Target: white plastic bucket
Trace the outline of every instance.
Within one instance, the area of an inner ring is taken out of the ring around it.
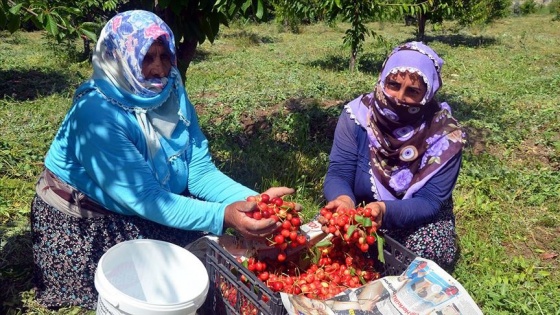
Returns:
[[[205,300],[209,287],[209,281],[206,269],[201,261],[186,249],[170,243],[156,240],[141,239],[122,242],[110,248],[99,260],[95,276],[95,286],[99,294],[96,315],[115,314],[150,315],[160,314],[169,315],[179,314],[183,315],[196,314],[197,309],[201,307]]]

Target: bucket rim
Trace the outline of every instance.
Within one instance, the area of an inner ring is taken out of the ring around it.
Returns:
[[[208,277],[206,277],[205,286],[197,293],[195,298],[185,301],[170,303],[151,303],[131,296],[118,289],[114,286],[100,269],[101,264],[108,258],[107,253],[112,252],[123,246],[140,243],[150,243],[165,246],[179,250],[185,254],[193,257],[200,263],[207,274],[206,268],[199,258],[185,248],[172,243],[154,239],[135,239],[133,240],[127,240],[116,244],[107,250],[98,261],[96,271],[94,277],[94,285],[98,293],[99,299],[104,299],[113,306],[116,304],[122,305],[124,303],[112,303],[113,300],[119,301],[126,300],[126,304],[135,308],[140,308],[144,310],[159,311],[171,311],[183,309],[193,305],[197,307],[202,306],[209,290],[210,282]],[[102,295],[101,291],[105,292]]]

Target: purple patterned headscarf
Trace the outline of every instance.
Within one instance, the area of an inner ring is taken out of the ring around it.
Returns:
[[[448,104],[438,102],[433,98],[442,85],[440,73],[444,61],[431,48],[420,42],[409,42],[394,49],[385,61],[378,81],[373,92],[362,96],[347,105],[348,110],[353,114],[357,122],[366,128],[370,142],[370,152],[372,172],[372,190],[377,200],[390,200],[411,198],[435,173],[462,149],[465,138],[460,126],[452,116]],[[422,78],[427,87],[426,94],[418,104],[404,104],[385,93],[385,81],[388,75],[403,72],[414,73]]]
[[[429,47],[419,42],[409,42],[394,49],[385,61],[379,79],[379,84],[383,89],[385,86],[385,80],[389,74],[393,74],[406,71],[420,75],[423,79],[427,86],[427,91],[421,102],[422,105],[431,100],[442,85],[440,74],[444,61]]]

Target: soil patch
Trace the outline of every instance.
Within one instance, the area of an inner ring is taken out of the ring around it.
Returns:
[[[243,145],[251,138],[261,133],[270,131],[273,123],[274,118],[284,116],[290,113],[298,113],[307,115],[309,118],[309,137],[312,139],[329,137],[328,138],[332,139],[340,111],[345,101],[335,100],[319,100],[308,98],[294,98],[264,109],[258,109],[250,113],[246,112],[241,114],[239,120],[242,127],[242,133],[237,140]],[[195,104],[195,109],[199,115],[206,115],[208,110],[204,104]],[[225,117],[231,114],[232,109],[224,106],[221,117]],[[210,117],[210,122],[214,124],[219,124],[223,118],[215,116]]]

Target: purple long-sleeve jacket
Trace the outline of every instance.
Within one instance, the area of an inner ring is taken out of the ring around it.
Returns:
[[[366,130],[355,122],[345,110],[339,118],[334,137],[334,140],[330,155],[330,162],[324,184],[324,194],[327,200],[331,201],[341,195],[351,196],[356,205],[375,201],[372,190],[369,143]],[[457,180],[460,168],[462,155],[459,153],[450,160],[420,189],[410,199],[398,200],[383,200],[386,205],[386,213],[383,219],[382,228],[391,229],[410,228],[430,222],[438,214],[444,203],[451,197],[453,189]]]

